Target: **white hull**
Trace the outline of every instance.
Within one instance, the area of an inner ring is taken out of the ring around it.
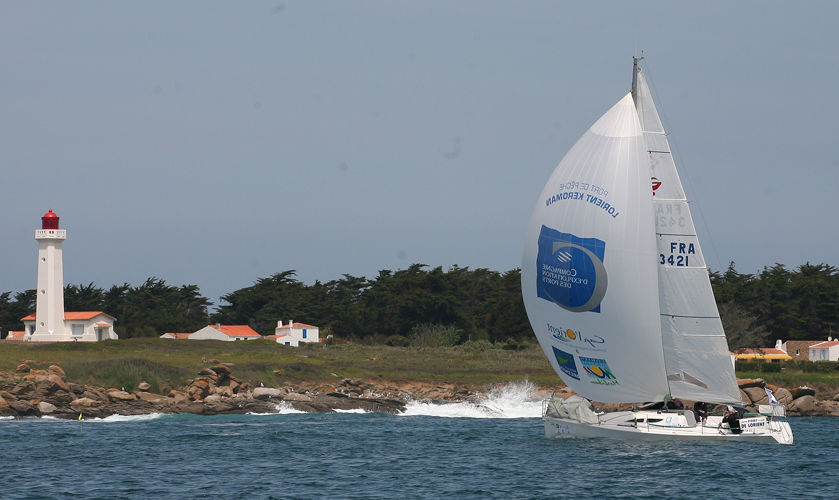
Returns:
[[[654,412],[632,412],[626,411],[600,415],[598,424],[589,424],[571,419],[544,416],[543,420],[547,438],[610,438],[624,440],[657,441],[729,442],[734,441],[786,444],[793,444],[793,436],[789,422],[767,419],[764,426],[752,429],[744,429],[741,434],[735,434],[720,424],[721,417],[709,417],[705,424],[696,424],[692,426],[672,426],[646,423],[646,418],[652,419],[663,416]],[[638,420],[638,424],[628,423],[633,420]]]

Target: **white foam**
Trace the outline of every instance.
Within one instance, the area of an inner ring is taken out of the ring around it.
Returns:
[[[120,422],[133,422],[155,420],[163,415],[159,413],[150,413],[152,414],[136,415],[121,415],[117,414],[102,418],[89,418],[82,417],[82,420],[90,422],[105,422],[109,423]]]
[[[341,409],[334,409],[335,414],[336,413],[349,413],[360,414],[367,413],[367,411],[359,408],[360,409],[351,409],[347,410]]]
[[[536,391],[534,385],[528,381],[522,382],[512,382],[503,387],[494,390],[474,402],[467,402],[440,404],[412,401],[407,404],[406,411],[399,415],[405,416],[430,416],[452,418],[536,418],[541,417],[541,402],[543,395]]]

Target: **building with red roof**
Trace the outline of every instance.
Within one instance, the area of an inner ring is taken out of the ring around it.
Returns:
[[[810,346],[809,348],[811,361],[839,361],[839,341],[834,340],[830,337],[828,337],[828,341],[821,342]]]
[[[282,321],[278,321],[278,325],[275,329],[276,342],[282,344],[297,347],[300,343],[311,342],[319,342],[319,330],[317,326],[291,321],[285,326]]]
[[[213,325],[209,325],[187,336],[189,340],[219,340],[224,341],[247,340],[254,340],[262,338],[260,334],[247,325],[226,325],[217,324]]]

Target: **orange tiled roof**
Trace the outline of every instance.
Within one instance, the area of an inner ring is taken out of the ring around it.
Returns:
[[[280,327],[276,327],[275,330],[287,329],[298,328],[316,329],[319,327],[303,323],[298,323],[296,322],[292,325],[284,325]]]
[[[99,315],[104,315],[114,320],[117,319],[101,311],[82,311],[80,312],[64,312],[64,320],[86,320],[91,319]],[[31,314],[21,319],[21,321],[33,321],[37,318],[35,314]]]
[[[828,348],[833,347],[837,345],[839,345],[839,341],[825,341],[820,343],[812,345],[809,347],[810,349],[821,348]]]
[[[262,336],[247,325],[220,325],[217,329],[216,325],[208,325],[220,332],[233,337],[260,337]]]
[[[8,337],[7,335],[6,339],[23,339],[25,334],[25,331],[10,331]]]

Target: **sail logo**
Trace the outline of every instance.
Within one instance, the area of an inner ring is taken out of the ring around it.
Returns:
[[[560,327],[556,327],[548,323],[547,325],[548,333],[550,333],[552,338],[568,344],[579,344],[581,343],[586,344],[590,347],[580,346],[577,347],[587,350],[593,350],[600,345],[605,343],[605,339],[597,335],[590,337],[583,335],[581,331],[576,331],[569,329],[565,329]]]
[[[583,369],[587,374],[592,384],[612,386],[613,385],[619,385],[617,379],[604,359],[587,358],[580,356],[580,362]]]
[[[538,239],[537,272],[537,296],[554,303],[560,307],[572,312],[600,312],[600,304],[606,293],[608,281],[604,264],[605,242],[595,238],[581,238],[569,233],[563,233],[543,225]]]
[[[559,367],[562,372],[571,377],[577,380],[580,380],[573,354],[570,354],[551,346]]]

